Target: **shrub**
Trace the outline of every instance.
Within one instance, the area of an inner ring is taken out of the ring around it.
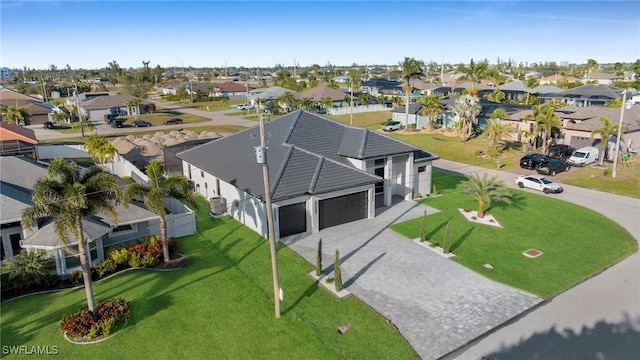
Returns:
[[[611,175],[612,170],[609,168],[605,168],[604,171],[603,175],[606,176]]]
[[[82,271],[78,270],[75,270],[77,271],[73,271],[69,276],[69,279],[72,284],[75,285],[79,285],[83,283],[83,275]]]
[[[155,267],[159,262],[161,256],[157,256],[149,253],[144,255],[141,259],[141,265],[145,267]]]
[[[408,124],[407,127],[408,130],[412,131],[416,130],[416,124],[412,123],[413,124]]]
[[[148,243],[141,243],[130,246],[128,249],[131,254],[131,257],[135,256],[133,255],[143,256],[147,253],[148,249]]]
[[[433,188],[432,191],[432,196],[438,196],[438,194],[435,184],[431,187]]]
[[[142,265],[142,256],[137,253],[133,252],[130,254],[129,265],[129,266],[134,268],[143,266]]]
[[[443,252],[447,255],[450,251],[450,250],[452,239],[452,226],[450,222],[447,222],[446,229],[445,227],[444,239],[442,247]]]
[[[127,300],[120,298],[115,298],[107,301],[98,305],[94,319],[94,313],[85,308],[65,315],[63,316],[60,327],[62,331],[72,338],[76,338],[93,339],[99,336],[107,336],[111,333],[117,322],[127,320],[130,316],[130,306]]]
[[[339,250],[336,249],[334,267],[334,272],[335,290],[339,292],[340,291],[342,290],[341,267],[340,269],[340,257]]]
[[[319,239],[317,252],[316,265],[316,276],[320,276],[322,273],[322,239]]]
[[[129,259],[130,257],[130,253],[128,249],[126,248],[120,248],[118,249],[110,250],[108,255],[110,259],[114,261],[114,262],[118,268],[122,268],[128,266]]]
[[[115,272],[117,268],[117,266],[114,260],[110,259],[106,259],[95,266],[95,270],[100,278],[102,278],[111,274]]]

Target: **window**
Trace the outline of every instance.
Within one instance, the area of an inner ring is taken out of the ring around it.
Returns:
[[[20,242],[21,238],[22,240],[20,233],[12,234],[9,236],[10,238],[13,255],[20,253],[21,249]]]
[[[191,179],[192,179],[192,175],[191,166],[189,163],[188,168],[188,178]]]
[[[121,232],[130,231],[134,230],[134,226],[131,224],[127,224],[125,225],[120,225],[116,227],[115,226],[112,230],[113,233]]]
[[[200,173],[201,173],[201,177],[204,178],[204,171],[201,170]]]
[[[4,248],[4,245],[2,241],[2,237],[0,237],[0,261],[2,261],[4,260],[6,256]]]
[[[374,166],[384,166],[386,163],[386,159],[382,158],[383,159],[375,159]]]
[[[426,166],[422,166],[418,167],[418,173],[421,173],[426,171]]]

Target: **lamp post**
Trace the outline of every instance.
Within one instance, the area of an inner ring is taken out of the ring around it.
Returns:
[[[79,97],[77,85],[74,81],[74,83],[76,103],[79,121],[80,123],[81,135],[84,140],[85,136],[83,125],[79,101]]]
[[[620,140],[623,122],[624,112],[626,100],[626,90],[623,90],[623,95],[621,107],[620,116],[617,132],[614,161],[613,166],[612,173],[612,177],[615,178],[617,173],[616,172],[619,155]]]

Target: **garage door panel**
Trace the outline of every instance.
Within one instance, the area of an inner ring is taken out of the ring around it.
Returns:
[[[351,194],[323,200],[319,201],[319,226],[320,230],[330,227],[366,218],[368,211],[368,202],[367,191]]]
[[[299,203],[285,206],[278,207],[279,215],[279,228],[280,238],[296,234],[307,232],[306,219],[306,202]]]

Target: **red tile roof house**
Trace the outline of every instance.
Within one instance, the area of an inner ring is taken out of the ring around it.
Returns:
[[[34,158],[37,158],[37,148],[36,146],[38,142],[35,135],[35,132],[31,129],[16,125],[0,122],[0,156],[21,155],[30,155]]]

